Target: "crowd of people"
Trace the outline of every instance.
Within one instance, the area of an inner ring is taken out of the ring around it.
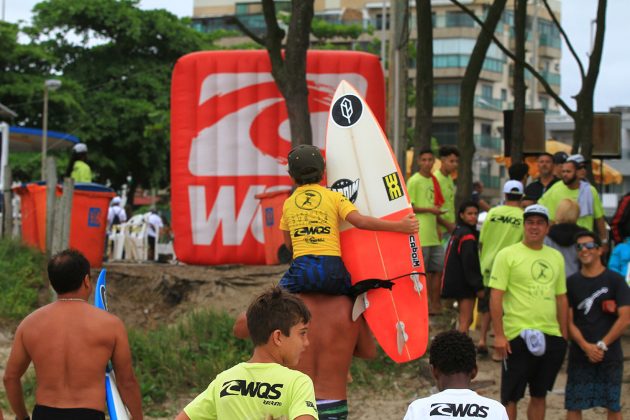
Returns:
[[[529,183],[529,166],[524,163],[513,164],[508,170],[510,178],[503,186],[501,204],[491,208],[481,195],[482,183],[475,183],[472,201],[461,204],[457,214],[458,223],[453,230],[441,219],[452,209],[437,202],[429,212],[418,198],[430,188],[432,197],[443,197],[438,184],[427,183],[421,188],[410,181],[415,177],[428,178],[458,168],[451,162],[433,173],[423,168],[423,163],[432,159],[433,151],[427,148],[418,154],[419,172],[410,178],[409,187],[414,210],[420,222],[420,237],[428,273],[443,265],[440,284],[430,288],[432,306],[429,313],[440,313],[439,298],[456,300],[459,313],[458,331],[468,334],[473,319],[476,300],[480,332],[477,350],[478,355],[488,354],[488,337],[491,324],[494,335],[492,359],[501,363],[501,400],[510,419],[516,419],[517,405],[529,387],[528,419],[545,418],[546,395],[552,388],[568,349],[567,380],[564,399],[568,419],[580,419],[582,410],[598,407],[607,408],[609,419],[621,419],[620,397],[623,369],[623,356],[619,338],[630,324],[630,282],[625,278],[630,260],[630,242],[624,237],[613,249],[608,268],[603,264],[611,250],[603,207],[597,191],[587,180],[586,163],[581,155],[542,153],[537,159],[538,178]],[[425,251],[423,226],[443,226],[451,234],[442,263],[433,261],[433,241],[442,239],[440,229],[434,229],[427,236],[430,242]],[[440,148],[440,159],[459,157],[458,150],[450,146]],[[478,215],[482,204],[487,211],[478,233]]]
[[[476,183],[472,198],[455,209],[455,185],[452,177],[458,166],[459,150],[448,145],[439,149],[440,168],[434,172],[435,154],[430,148],[418,152],[419,171],[407,181],[413,213],[398,220],[383,220],[361,214],[346,197],[319,185],[325,173],[325,161],[316,146],[297,146],[288,155],[289,173],[297,187],[284,204],[280,227],[294,259],[277,286],[258,295],[234,323],[234,336],[253,341],[254,349],[251,358],[219,374],[207,388],[180,411],[176,420],[269,418],[339,420],[348,419],[347,386],[353,357],[374,358],[377,348],[363,317],[352,320],[352,284],[341,254],[339,231],[341,220],[360,229],[419,233],[426,270],[430,315],[440,314],[450,299],[458,301],[458,329],[439,333],[430,344],[429,362],[439,393],[410,403],[404,420],[445,416],[515,420],[518,404],[529,387],[528,419],[544,419],[547,396],[568,353],[568,378],[564,396],[568,419],[580,419],[582,410],[604,406],[610,419],[619,419],[623,363],[620,337],[630,324],[630,287],[617,269],[629,264],[630,242],[617,243],[609,270],[602,262],[610,250],[602,206],[597,191],[587,182],[582,157],[542,154],[537,161],[540,177],[528,184],[528,165],[516,163],[509,168],[510,178],[502,188],[502,204],[491,208],[483,196],[483,184]],[[78,251],[66,250],[49,260],[48,277],[59,298],[28,316],[18,327],[3,379],[9,401],[17,419],[29,419],[20,380],[31,362],[35,365],[37,386],[33,419],[104,419],[104,370],[110,359],[116,372],[121,396],[133,419],[143,419],[140,390],[133,372],[127,335],[121,320],[86,303],[93,290],[88,262]],[[477,371],[477,357],[490,352],[501,368],[500,403],[469,390]],[[477,346],[469,336],[476,305],[481,332]],[[478,233],[479,210],[488,211]],[[490,325],[494,334],[493,347],[488,341]]]

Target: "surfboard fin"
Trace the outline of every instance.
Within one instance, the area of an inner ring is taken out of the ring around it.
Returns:
[[[352,321],[356,321],[369,306],[369,302],[367,296],[367,291],[357,296],[354,303],[352,313]]]
[[[409,276],[414,284],[414,288],[419,295],[423,291],[423,286],[420,280],[420,273],[414,272]]]
[[[407,341],[408,341],[409,337],[405,330],[405,326],[404,322],[400,321],[398,321],[396,325],[397,333],[397,345],[399,354],[402,354],[402,352]]]

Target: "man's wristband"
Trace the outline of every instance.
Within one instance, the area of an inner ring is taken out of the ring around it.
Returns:
[[[596,345],[598,348],[605,352],[606,351],[608,351],[608,347],[607,346],[604,342],[600,340],[600,341],[597,342]]]
[[[600,239],[601,244],[603,245],[607,245],[609,242],[609,240],[607,239]]]

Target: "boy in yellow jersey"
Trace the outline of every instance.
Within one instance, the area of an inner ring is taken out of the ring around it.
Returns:
[[[418,223],[412,213],[398,221],[383,220],[361,214],[347,197],[342,194],[319,185],[324,175],[325,163],[320,151],[316,146],[300,145],[291,150],[288,156],[289,173],[297,187],[291,196],[284,203],[280,229],[284,231],[285,244],[293,253],[293,263],[278,284],[293,293],[308,292],[317,292],[342,295],[350,293],[350,275],[342,262],[339,236],[339,225],[344,220],[360,229],[398,232],[410,234],[418,231]]]
[[[455,186],[452,175],[457,171],[460,153],[456,146],[445,145],[440,147],[439,152],[439,157],[441,164],[440,168],[433,173],[439,184],[444,199],[444,203],[441,209],[446,212],[437,219],[442,236],[442,244],[447,247],[451,235],[457,226],[455,210]]]
[[[270,419],[309,420],[318,419],[313,384],[309,376],[290,368],[296,366],[300,359],[302,353],[309,344],[307,334],[311,314],[301,299],[276,287],[256,297],[247,310],[247,327],[255,347],[252,357],[249,361],[241,363],[219,374],[210,384],[207,389],[185,407],[175,420],[246,419],[257,420]]]

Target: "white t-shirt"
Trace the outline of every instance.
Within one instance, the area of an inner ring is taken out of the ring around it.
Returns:
[[[163,227],[163,222],[160,216],[156,213],[151,212],[147,220],[148,224],[148,228],[147,233],[149,237],[156,237],[157,235],[156,230]]]
[[[481,419],[494,420],[508,420],[508,416],[504,406],[496,401],[479,395],[473,391],[468,389],[447,389],[443,391],[426,398],[419,399],[411,403],[403,420],[439,419],[443,419],[451,417],[462,420],[477,420]]]

